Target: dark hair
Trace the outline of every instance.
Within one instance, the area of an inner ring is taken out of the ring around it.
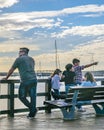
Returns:
[[[80,60],[76,58],[74,58],[72,62],[73,62],[73,64],[80,62]]]
[[[29,51],[29,49],[25,47],[21,47],[23,48],[20,48],[20,50],[24,51],[27,55]]]
[[[58,74],[62,72],[60,69],[56,69],[53,73],[51,77],[52,77],[56,74],[60,75]]]
[[[67,64],[65,67],[67,71],[71,69],[73,65],[71,64]]]

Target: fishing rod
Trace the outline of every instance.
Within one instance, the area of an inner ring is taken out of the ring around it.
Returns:
[[[60,68],[60,61],[57,49],[57,44],[55,39],[55,58],[56,68]]]
[[[1,102],[1,79],[0,81],[0,100]],[[1,114],[1,108],[0,110],[0,116]],[[0,103],[0,104],[1,104],[2,103]]]

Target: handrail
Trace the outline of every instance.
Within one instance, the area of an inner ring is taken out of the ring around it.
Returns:
[[[18,83],[20,83],[20,80],[14,79],[11,80],[12,79],[7,80],[1,80],[0,83],[1,84],[5,84],[9,85],[7,87],[8,92],[7,90],[7,94],[3,95],[2,93],[1,95],[1,91],[0,92],[0,100],[7,99],[7,105],[8,103],[7,110],[0,110],[0,115],[2,114],[6,114],[11,117],[14,117],[14,114],[17,113],[23,112],[27,112],[29,110],[26,108],[16,109],[14,108],[15,98],[18,98],[18,94],[15,94],[14,92],[15,88],[15,84]],[[38,83],[45,83],[45,92],[41,92],[37,93],[37,96],[44,96],[45,98],[45,100],[51,100],[51,94],[50,96],[51,87],[48,79],[38,79]],[[45,112],[49,113],[51,112],[51,108],[49,107],[47,107],[42,104],[43,105],[37,108],[40,110],[45,110]],[[102,85],[104,85],[104,80],[100,82],[102,82]],[[1,86],[0,84],[0,91],[1,90]]]
[[[0,110],[0,115],[2,114],[6,114],[11,117],[14,117],[14,114],[17,113],[23,112],[27,112],[28,110],[27,108],[17,109],[14,108],[14,104],[15,98],[19,97],[17,96],[19,95],[14,93],[15,88],[15,84],[18,83],[20,83],[20,80],[12,79],[14,80],[1,80],[0,83],[3,84],[7,84],[7,91],[8,89],[7,94],[3,95],[3,93],[2,95],[0,91],[0,100],[3,99],[7,99],[7,105],[8,103],[7,110]],[[45,96],[45,100],[51,100],[50,89],[51,91],[49,84],[48,79],[38,79],[38,83],[45,83],[45,92],[37,93],[37,96]],[[46,112],[48,111],[50,112],[46,107],[42,105],[43,106],[41,106],[37,109],[42,110],[46,110]]]

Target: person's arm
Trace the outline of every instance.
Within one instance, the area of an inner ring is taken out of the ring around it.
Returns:
[[[7,80],[9,78],[14,71],[16,69],[12,68],[8,71],[8,72],[6,77],[2,79]]]
[[[63,82],[65,80],[65,76],[63,71],[60,82]]]
[[[85,65],[84,68],[86,68],[91,66],[96,65],[99,63],[97,62],[93,62],[93,63]]]

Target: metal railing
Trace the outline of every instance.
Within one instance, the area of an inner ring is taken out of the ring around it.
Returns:
[[[0,100],[2,100],[6,99],[7,101],[7,110],[0,110],[0,115],[5,114],[6,114],[11,117],[15,117],[14,116],[15,113],[19,113],[28,112],[28,108],[21,108],[17,109],[13,106],[15,106],[15,99],[18,98],[18,94],[15,93],[15,88],[17,83],[20,83],[20,80],[16,80],[12,79],[14,80],[1,80],[0,83]],[[41,97],[44,96],[45,98],[45,100],[51,100],[51,94],[50,96],[51,87],[49,79],[38,79],[38,83],[43,83],[45,84],[44,88],[45,86],[45,90],[46,91],[37,93],[37,97]],[[47,106],[47,107],[42,104],[42,106],[39,106],[38,109],[41,110],[45,110],[45,112],[49,113],[51,112],[51,108]],[[2,94],[1,91],[2,86],[3,88],[2,84],[7,84],[7,94]],[[102,81],[100,80],[101,81],[101,85],[104,85],[104,78]],[[1,102],[0,105],[1,106],[2,106]]]
[[[0,90],[0,100],[6,99],[7,101],[7,110],[0,110],[0,115],[2,114],[6,114],[11,117],[14,117],[14,114],[17,113],[27,112],[29,110],[26,108],[15,109],[14,104],[15,98],[18,98],[18,94],[15,94],[15,84],[20,83],[20,80],[1,80],[0,82],[1,86],[0,84],[0,89],[1,91],[2,84],[7,84],[7,94],[2,94]],[[45,92],[43,92],[37,93],[37,97],[40,96],[44,96],[45,98],[45,100],[51,100],[51,96],[50,93],[51,89],[49,85],[49,80],[47,79],[40,79],[39,78],[38,83],[45,83]],[[45,110],[46,112],[50,112],[50,110],[46,107],[43,105],[37,108],[40,110]],[[1,102],[0,105],[2,105]]]

